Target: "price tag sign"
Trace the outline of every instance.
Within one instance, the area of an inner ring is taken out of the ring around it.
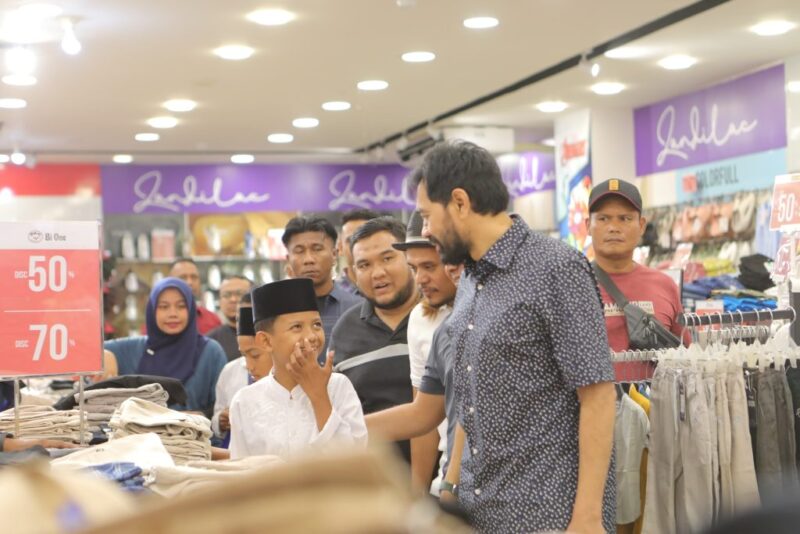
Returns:
[[[102,371],[102,324],[100,227],[98,222],[61,221],[57,222],[0,222],[0,288],[0,377],[56,375],[97,372]]]
[[[770,222],[770,230],[785,230],[791,227],[800,227],[800,174],[793,174],[791,175],[780,175],[776,177],[773,192],[772,208]]]

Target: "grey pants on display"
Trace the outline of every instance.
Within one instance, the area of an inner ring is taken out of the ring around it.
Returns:
[[[712,524],[714,509],[714,494],[713,449],[711,440],[709,407],[706,387],[701,372],[693,369],[672,369],[663,364],[657,369],[652,382],[650,451],[649,455],[646,500],[643,534],[670,534],[678,532],[688,534],[702,531]]]
[[[731,433],[730,460],[730,473],[732,484],[732,491],[733,503],[728,515],[739,515],[750,509],[760,506],[760,501],[753,455],[753,448],[750,434],[748,408],[744,379],[742,370],[733,365],[728,372],[725,380]],[[725,503],[726,490],[723,483],[723,503]],[[723,517],[727,512],[723,507]]]
[[[791,395],[785,372],[781,370],[770,369],[759,373],[755,376],[756,389],[757,437],[756,463],[759,489],[763,500],[777,499],[784,495],[796,493],[798,489],[798,480],[795,456],[796,450],[793,407]]]

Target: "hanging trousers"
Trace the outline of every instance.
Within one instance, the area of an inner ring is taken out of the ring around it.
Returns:
[[[796,462],[796,449],[793,407],[791,393],[785,373],[782,369],[769,369],[755,375],[757,427],[757,439],[756,462],[759,489],[763,500],[777,499],[787,494],[795,494],[798,490],[798,480]]]

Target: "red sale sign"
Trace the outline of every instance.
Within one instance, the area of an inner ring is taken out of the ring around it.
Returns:
[[[792,227],[800,227],[800,174],[782,175],[776,177],[773,192],[772,210],[770,221],[770,230],[790,229]]]
[[[2,292],[0,299],[0,377],[8,377],[75,374],[101,371],[103,366],[100,233],[99,222],[0,222],[0,276]]]

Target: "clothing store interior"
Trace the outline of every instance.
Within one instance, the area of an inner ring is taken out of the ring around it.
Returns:
[[[800,513],[800,0],[317,0],[165,1],[6,0],[0,8],[0,531],[17,533],[392,533],[545,532],[645,534],[796,533]]]

